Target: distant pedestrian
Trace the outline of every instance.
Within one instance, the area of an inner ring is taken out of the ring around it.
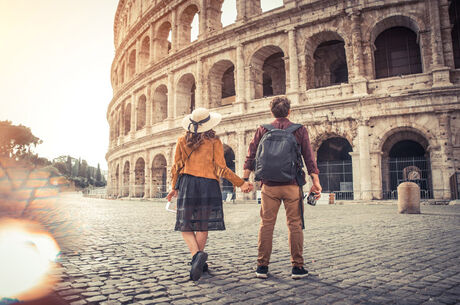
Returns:
[[[281,201],[284,203],[289,231],[289,243],[291,255],[292,272],[291,276],[295,279],[302,278],[308,275],[308,271],[304,269],[303,250],[303,194],[302,187],[305,183],[305,177],[302,167],[302,156],[305,162],[308,172],[312,179],[313,185],[310,191],[315,193],[315,199],[319,198],[322,190],[318,176],[319,172],[313,154],[307,130],[304,126],[292,123],[288,118],[290,114],[290,101],[286,98],[278,98],[272,100],[270,105],[272,114],[276,118],[271,124],[261,126],[257,129],[253,139],[250,144],[244,167],[244,180],[248,181],[251,172],[255,171],[255,180],[261,180],[262,185],[261,194],[261,207],[260,214],[261,218],[258,241],[258,254],[256,276],[262,278],[268,278],[268,267],[272,250],[273,231]]]
[[[203,271],[208,271],[208,266],[206,262],[208,255],[204,251],[209,231],[218,230],[225,230],[221,191],[219,184],[219,177],[227,179],[234,185],[239,186],[244,193],[252,190],[252,185],[242,179],[226,166],[224,155],[223,145],[213,129],[221,120],[221,114],[210,112],[204,108],[198,108],[183,119],[182,126],[186,130],[186,134],[178,139],[175,152],[174,163],[171,170],[173,188],[167,196],[168,201],[177,196],[177,212],[175,230],[180,231],[192,255],[190,278],[195,281],[201,277]]]

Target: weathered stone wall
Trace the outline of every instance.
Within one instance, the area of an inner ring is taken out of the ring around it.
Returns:
[[[259,1],[237,0],[237,21],[223,29],[220,21],[222,1],[212,0],[131,1],[121,0],[115,18],[114,32],[116,53],[112,66],[112,81],[114,96],[108,107],[107,118],[110,125],[110,142],[107,157],[109,168],[109,188],[113,196],[137,196],[135,163],[141,158],[145,163],[143,193],[145,197],[157,196],[159,184],[170,183],[169,171],[173,160],[176,139],[184,132],[179,122],[194,107],[207,107],[222,114],[223,120],[216,130],[221,139],[235,152],[236,173],[241,174],[247,148],[257,127],[272,120],[268,106],[273,94],[285,95],[292,100],[292,120],[307,125],[315,154],[323,142],[332,137],[346,138],[352,148],[354,199],[380,199],[387,183],[386,164],[390,146],[401,140],[415,141],[423,146],[430,164],[430,179],[434,198],[445,199],[449,197],[449,177],[460,168],[460,131],[459,114],[460,72],[454,68],[451,37],[448,26],[449,6],[447,0],[419,1],[372,1],[338,0],[334,1],[284,0],[284,6],[262,14]],[[403,27],[415,32],[420,49],[422,73],[375,79],[374,42],[381,33],[394,27]],[[341,84],[331,84],[331,72],[345,62],[347,75]],[[199,18],[199,35],[196,41],[190,42],[190,23],[196,13]],[[224,73],[233,67],[234,82],[223,80]],[[236,95],[222,99],[223,89]],[[165,168],[168,173],[166,179],[160,174]],[[126,165],[130,170],[123,175]]]

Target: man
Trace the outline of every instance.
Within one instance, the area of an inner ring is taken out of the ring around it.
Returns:
[[[289,232],[289,243],[291,255],[292,273],[291,277],[295,279],[306,277],[308,275],[308,271],[304,269],[303,250],[303,210],[301,194],[303,193],[297,179],[293,179],[288,182],[277,182],[267,179],[261,179],[262,186],[261,193],[261,208],[260,213],[261,219],[258,240],[258,254],[256,276],[259,278],[268,278],[268,268],[272,247],[273,232],[276,221],[277,214],[282,201],[284,202]],[[307,130],[303,125],[293,132],[296,142],[300,145],[301,154],[305,162],[308,172],[312,179],[313,185],[310,191],[316,193],[316,200],[320,197],[322,188],[320,184],[318,175],[319,171],[312,151]],[[294,124],[288,119],[290,112],[290,102],[287,98],[281,97],[277,97],[270,102],[271,111],[275,119],[270,125],[278,129],[285,129]],[[257,130],[252,141],[249,146],[248,153],[244,166],[244,172],[243,179],[248,182],[250,174],[255,168],[256,155],[257,149],[262,138],[268,130],[261,125]]]

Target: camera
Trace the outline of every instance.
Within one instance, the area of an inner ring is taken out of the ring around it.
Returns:
[[[316,205],[316,201],[317,201],[315,197],[317,194],[313,192],[310,192],[310,193],[307,198],[307,203],[310,205],[314,206]]]

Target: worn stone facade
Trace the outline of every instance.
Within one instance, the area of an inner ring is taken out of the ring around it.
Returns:
[[[113,196],[148,197],[162,196],[170,187],[170,169],[173,159],[176,139],[184,133],[180,123],[184,115],[196,107],[207,107],[223,115],[222,123],[215,129],[228,150],[233,153],[236,172],[241,175],[247,148],[257,127],[272,120],[268,104],[274,96],[287,96],[292,102],[291,120],[306,125],[322,173],[321,179],[325,191],[349,196],[343,199],[394,199],[395,185],[404,180],[416,179],[427,199],[450,199],[451,195],[449,180],[455,171],[460,171],[460,70],[456,59],[458,39],[452,34],[458,25],[454,11],[459,1],[437,0],[337,0],[333,1],[284,0],[284,6],[263,13],[259,1],[236,0],[237,16],[235,23],[222,28],[221,17],[222,0],[174,0],[166,1],[120,0],[114,22],[115,57],[112,64],[111,77],[114,95],[108,107],[107,117],[110,127],[110,145],[106,156],[109,167],[109,194]],[[191,22],[196,14],[199,18],[198,40],[190,41]]]

